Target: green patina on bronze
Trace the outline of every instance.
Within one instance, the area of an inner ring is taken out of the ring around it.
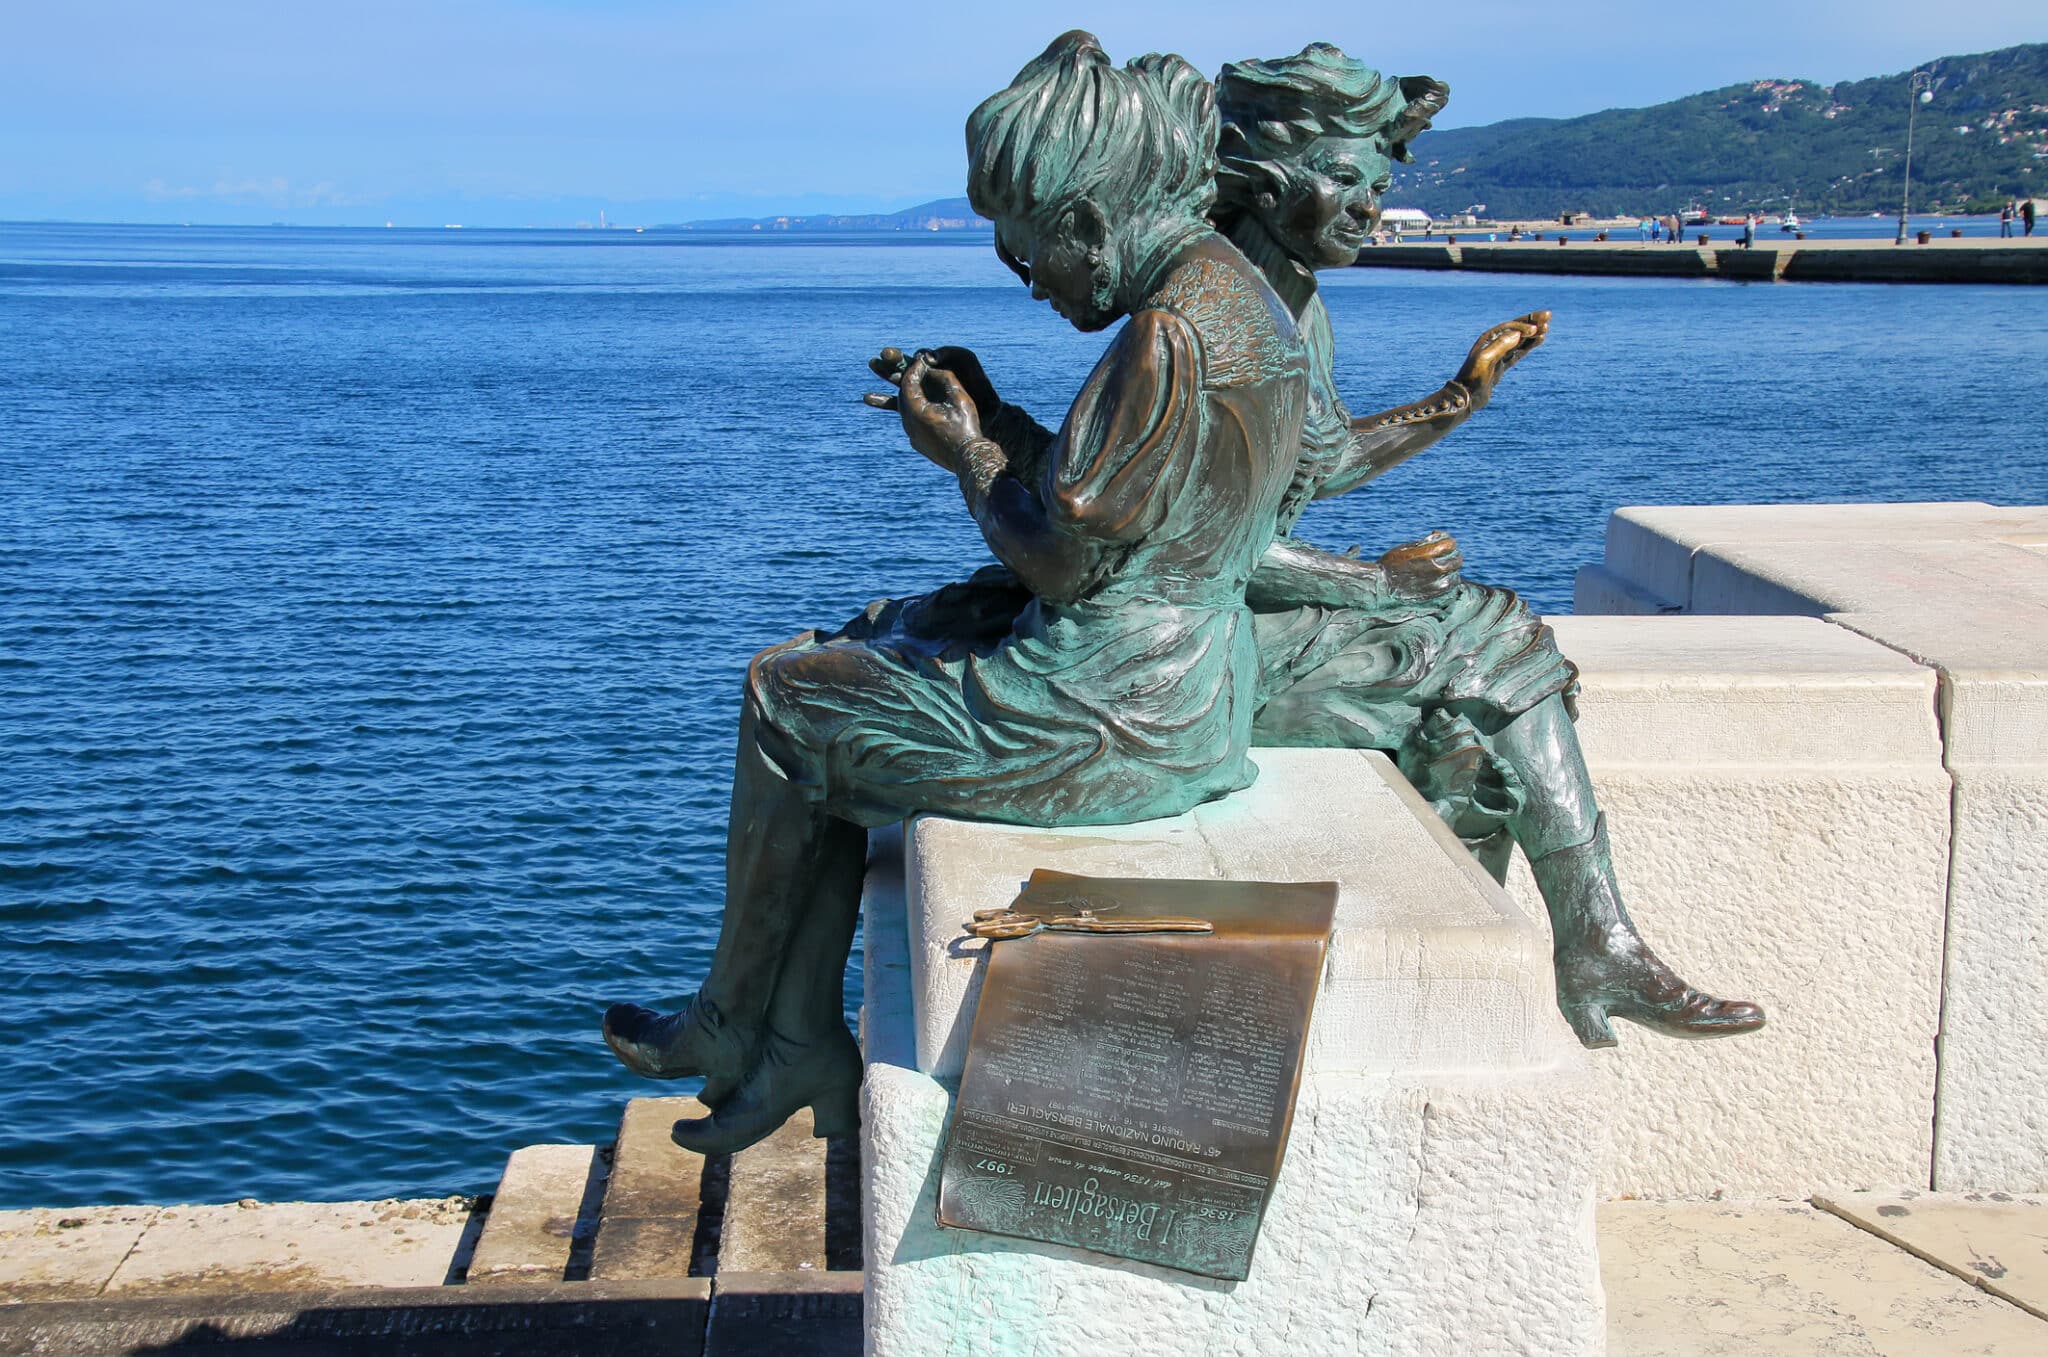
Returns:
[[[677,1139],[707,1152],[750,1144],[808,1103],[822,1135],[850,1126],[861,1061],[840,1019],[840,984],[858,909],[866,830],[922,810],[1042,826],[1127,822],[1174,814],[1247,785],[1259,665],[1244,589],[1272,534],[1300,445],[1308,366],[1291,315],[1259,272],[1211,226],[1217,129],[1211,84],[1179,57],[1149,55],[1118,69],[1086,33],[1055,42],[968,119],[969,196],[995,222],[1002,259],[1077,328],[1096,332],[1128,316],[1056,434],[1001,399],[971,352],[886,350],[872,365],[897,391],[870,402],[898,412],[910,446],[955,477],[999,569],[926,597],[881,602],[836,631],[806,633],[755,658],[746,683],[728,843],[726,911],[712,971],[689,1009],[666,1017],[625,1005],[607,1015],[606,1037],[629,1066],[656,1076],[706,1075],[711,1119],[677,1126]]]
[[[1290,57],[1228,64],[1216,82],[1222,124],[1217,222],[1259,267],[1298,319],[1311,371],[1303,445],[1269,548],[1248,588],[1262,665],[1255,743],[1384,750],[1500,880],[1518,843],[1532,862],[1552,920],[1559,1006],[1585,1045],[1612,1046],[1611,1015],[1686,1038],[1727,1035],[1758,1028],[1764,1015],[1752,1004],[1721,1001],[1690,987],[1649,949],[1622,904],[1606,849],[1604,825],[1572,725],[1576,670],[1558,653],[1552,634],[1511,591],[1463,580],[1456,543],[1441,532],[1368,561],[1330,553],[1295,539],[1294,526],[1310,501],[1354,490],[1431,445],[1488,403],[1498,377],[1546,339],[1550,315],[1539,311],[1492,328],[1478,339],[1457,375],[1422,401],[1355,419],[1335,389],[1332,334],[1314,271],[1350,265],[1374,228],[1390,169],[1448,100],[1448,86],[1427,77],[1387,78],[1325,43]]]
[[[1004,263],[1080,330],[1098,332],[1127,317],[1056,433],[1000,397],[975,354],[962,348],[885,349],[869,366],[896,389],[867,401],[897,414],[910,446],[951,475],[998,564],[930,594],[878,602],[836,630],[806,632],[755,657],[744,687],[729,825],[725,914],[710,973],[689,1007],[672,1015],[621,1004],[606,1015],[605,1037],[628,1066],[653,1077],[703,1076],[711,1118],[677,1124],[677,1140],[709,1153],[754,1143],[808,1104],[820,1136],[852,1129],[862,1061],[840,1015],[841,984],[858,912],[867,830],[922,810],[1037,826],[1121,823],[1174,814],[1249,784],[1255,742],[1385,749],[1498,876],[1514,843],[1529,854],[1554,922],[1560,1006],[1588,1045],[1611,1044],[1610,1014],[1690,1037],[1754,1029],[1762,1013],[1690,989],[1644,943],[1621,904],[1568,704],[1576,675],[1513,593],[1465,581],[1455,541],[1439,533],[1366,561],[1318,550],[1293,534],[1312,499],[1351,491],[1422,450],[1487,404],[1498,376],[1544,340],[1547,312],[1504,323],[1482,335],[1455,379],[1417,403],[1354,419],[1335,390],[1332,335],[1313,272],[1351,263],[1375,222],[1387,171],[1449,95],[1438,81],[1385,78],[1323,44],[1278,61],[1233,63],[1213,87],[1180,57],[1149,55],[1118,69],[1089,34],[1065,34],[968,119],[969,190]]]

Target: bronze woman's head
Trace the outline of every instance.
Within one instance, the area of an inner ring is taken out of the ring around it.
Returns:
[[[1257,218],[1292,256],[1315,268],[1349,265],[1375,226],[1393,162],[1410,160],[1409,144],[1448,101],[1448,85],[1427,77],[1389,78],[1349,57],[1333,45],[1317,43],[1288,58],[1227,63],[1215,85],[1220,124],[1217,215],[1226,222],[1247,215]]]
[[[1065,33],[1020,72],[1011,84],[979,105],[967,121],[968,194],[976,210],[996,223],[998,253],[1035,291],[1084,331],[1103,328],[1122,314],[1121,285],[1137,236],[1203,220],[1215,199],[1216,131],[1213,91],[1201,74],[1180,57],[1150,54],[1117,68],[1091,34]]]

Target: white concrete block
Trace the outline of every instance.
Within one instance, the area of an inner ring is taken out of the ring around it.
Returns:
[[[1722,614],[1883,612],[1949,608],[1970,603],[1987,591],[2040,606],[2048,601],[2048,559],[2022,547],[1996,541],[1854,541],[1816,540],[1716,543],[1701,546],[1695,554],[1688,612]]]
[[[1930,598],[1910,609],[1832,614],[1830,622],[1875,640],[1938,671],[1942,678],[1941,711],[1946,758],[1951,767],[2036,765],[2048,763],[2048,605],[2032,605],[2005,594],[1985,597]],[[2048,576],[2048,557],[2043,557],[2042,573]]]
[[[1685,604],[1691,599],[1692,542],[1685,534],[1669,529],[1661,517],[1673,511],[1650,507],[1624,507],[1610,515],[1605,541],[1604,572],[1616,579],[1626,581],[1649,596]],[[1587,612],[1594,610],[1581,604],[1576,611]]]
[[[1627,578],[1599,565],[1588,565],[1580,568],[1575,576],[1574,597],[1574,612],[1581,614],[1643,616],[1683,612],[1683,604],[1659,597]]]
[[[1646,937],[1694,985],[1765,1005],[1770,1024],[1759,1033],[1711,1042],[1678,1042],[1620,1023],[1621,1047],[1593,1055],[1600,1105],[1612,1131],[1600,1185],[1605,1196],[1798,1195],[1821,1185],[1924,1184],[1931,1159],[1948,823],[1948,780],[1940,765],[1932,673],[1883,647],[1812,618],[1566,618],[1554,620],[1560,645],[1583,669],[1580,735],[1609,824],[1623,894]],[[1534,913],[1543,909],[1532,881],[1518,862],[1514,893]]]
[[[1560,1038],[1545,936],[1532,919],[1511,904],[1381,754],[1345,750],[1259,749],[1260,778],[1254,788],[1181,816],[1135,825],[1045,831],[919,816],[907,831],[905,885],[913,945],[909,957],[919,1069],[944,1079],[958,1078],[978,993],[980,945],[962,932],[974,909],[1008,905],[1036,866],[1088,875],[1339,882],[1340,894],[1325,980],[1311,1035],[1309,1066],[1351,1072],[1523,1065]]]
[[[2048,604],[2036,604],[2017,584],[2048,591],[2048,557],[2028,551],[2030,575],[2005,587],[1984,579],[1967,593],[1932,595],[1880,610],[1835,615],[1831,620],[1939,668],[1946,765],[1953,780],[1953,855],[1950,873],[1935,1186],[1944,1190],[2048,1191],[2048,686]]]
[[[1607,571],[1650,595],[1684,604],[1689,611],[1750,613],[1827,612],[1849,606],[1839,588],[1854,588],[1855,569],[1813,548],[1880,543],[1901,546],[1946,543],[2005,544],[2032,549],[2048,539],[2048,508],[2037,506],[2004,507],[1978,502],[1884,504],[1632,506],[1616,510],[1608,524],[1604,563]],[[1753,597],[1737,597],[1736,582],[1710,564],[1705,589],[1715,607],[1702,600],[1698,553],[1723,566],[1732,561],[1755,565],[1802,555],[1806,566],[1790,578],[1765,569],[1752,581]],[[1806,599],[1808,607],[1789,606],[1793,599]],[[1773,581],[1782,587],[1776,594],[1764,587]]]
[[[1578,737],[1589,758],[1601,763],[1782,770],[1798,767],[1929,767],[1940,759],[1935,676],[1926,666],[1813,617],[1576,617],[1550,619],[1561,649],[1581,670]]]
[[[1606,1314],[1598,1280],[1589,1182],[1599,1139],[1580,1076],[1543,1072],[1501,1077],[1336,1076],[1304,1080],[1288,1153],[1246,1282],[1224,1283],[1044,1244],[937,1227],[935,1193],[950,1095],[945,1084],[912,1069],[871,1063],[864,1092],[868,1351],[888,1357],[996,1353],[1057,1357],[1080,1353],[1264,1355],[1370,1357],[1456,1353],[1573,1354],[1601,1352]]]
[[[1958,768],[1955,777],[1955,843],[1950,885],[1947,986],[1941,1045],[1941,1079],[1934,1186],[1945,1191],[2048,1191],[2048,763],[2002,767],[1986,764]]]
[[[1680,557],[1686,559],[1688,609],[1693,612],[1811,611],[1937,671],[1944,763],[1953,779],[1952,852],[1949,882],[1935,1185],[1945,1189],[2048,1190],[2048,1136],[2042,1136],[2048,1050],[2048,967],[2038,963],[2048,931],[2048,873],[2037,845],[2048,808],[2048,507],[1968,504],[1622,509],[1611,523],[1607,567],[1641,587],[1673,589]]]
[[[1599,1353],[1605,1337],[1592,1228],[1592,1179],[1605,1121],[1588,1102],[1587,1062],[1556,1014],[1542,932],[1490,883],[1381,758],[1338,751],[1259,750],[1265,792],[1152,826],[1037,832],[923,819],[910,826],[906,903],[898,893],[887,841],[878,837],[865,908],[864,1200],[869,1352],[881,1354],[1252,1354]],[[1007,902],[1037,865],[1085,873],[1340,881],[1339,918],[1285,1159],[1247,1281],[1229,1284],[1046,1244],[937,1227],[937,1176],[960,1054],[950,1044],[973,1005],[972,962],[949,944],[971,909]]]

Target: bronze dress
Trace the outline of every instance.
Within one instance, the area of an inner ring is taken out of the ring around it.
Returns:
[[[806,633],[755,658],[747,680],[756,740],[789,779],[831,814],[872,828],[921,809],[1031,825],[1124,822],[1177,813],[1250,784],[1256,773],[1249,759],[1260,664],[1244,593],[1297,462],[1308,370],[1291,317],[1256,269],[1222,238],[1204,233],[1183,249],[1162,285],[1128,321],[1095,368],[1056,438],[1015,414],[987,421],[1067,557],[1082,564],[1060,596],[1023,596],[1000,576],[916,599],[881,601],[834,634]],[[1030,561],[1007,561],[1016,579],[1031,579]]]
[[[1484,744],[1484,735],[1555,694],[1575,697],[1577,671],[1557,650],[1553,634],[1512,591],[1465,580],[1444,596],[1425,602],[1390,601],[1371,608],[1314,606],[1258,611],[1254,620],[1260,659],[1259,703],[1253,743],[1265,745],[1364,748],[1392,753],[1413,781],[1437,748],[1463,731]],[[1309,392],[1300,457],[1277,516],[1277,536],[1288,537],[1324,482],[1337,472],[1351,437],[1350,415],[1335,387],[1333,338],[1327,312],[1309,271],[1277,249],[1258,250],[1252,256],[1298,312],[1301,337],[1309,361]],[[1488,807],[1439,807],[1463,835],[1483,836],[1520,805],[1511,774],[1496,764],[1492,783],[1509,798]]]

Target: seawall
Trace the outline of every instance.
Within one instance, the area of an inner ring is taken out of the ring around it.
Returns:
[[[1359,256],[1357,267],[1602,276],[1717,277],[1745,281],[2048,284],[2048,235],[2031,239],[1940,239],[1903,246],[1859,240],[1786,241],[1766,240],[1749,249],[1734,245],[1693,246],[1610,241],[1428,242],[1369,247]]]

